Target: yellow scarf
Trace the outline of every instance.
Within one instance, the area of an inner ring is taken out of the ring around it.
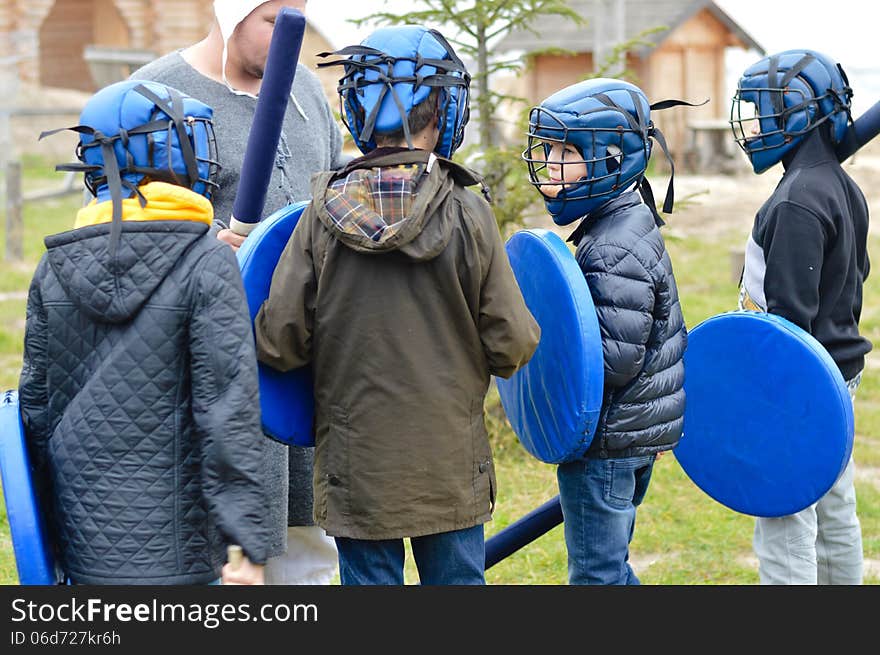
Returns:
[[[211,225],[213,220],[213,207],[208,199],[187,188],[163,182],[152,182],[138,187],[148,203],[142,208],[137,197],[127,198],[122,201],[122,221],[155,221],[180,220],[202,222]],[[74,226],[75,229],[87,226],[110,222],[112,218],[112,201],[103,201],[98,203],[96,199],[78,212]]]

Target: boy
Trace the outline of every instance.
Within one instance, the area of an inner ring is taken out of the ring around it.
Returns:
[[[525,364],[537,346],[539,331],[522,299],[488,202],[464,187],[481,182],[478,176],[448,159],[461,143],[468,114],[468,73],[446,40],[434,30],[411,25],[378,29],[361,44],[341,51],[351,57],[326,64],[345,66],[339,89],[346,124],[363,154],[340,171],[322,173],[313,181],[313,200],[301,218],[275,271],[270,292],[255,321],[258,358],[283,371],[313,362],[316,421],[315,518],[338,542],[341,584],[403,584],[404,538],[409,537],[422,584],[484,584],[484,523],[492,516],[496,487],[492,457],[483,418],[483,405],[491,374],[508,377]]]
[[[650,105],[640,89],[622,80],[595,79],[577,83],[550,96],[530,112],[528,146],[524,154],[532,184],[539,190],[556,225],[580,222],[569,239],[576,247],[576,259],[585,276],[597,313],[602,338],[604,369],[604,398],[594,437],[584,457],[560,464],[557,471],[571,584],[640,584],[628,561],[637,508],[646,494],[656,456],[676,446],[682,434],[685,397],[683,355],[688,340],[671,263],[658,227],[662,224],[644,176],[654,135],[663,143],[650,119]],[[664,210],[671,211],[671,183]],[[646,202],[634,191],[639,186]]]
[[[265,497],[258,473],[263,443],[258,412],[256,362],[252,341],[239,336],[250,332],[249,315],[235,257],[230,249],[208,233],[213,217],[210,198],[217,169],[210,107],[159,83],[127,81],[104,87],[87,102],[80,117],[78,155],[81,162],[57,168],[84,171],[86,185],[96,199],[78,212],[74,229],[45,238],[47,250],[35,271],[28,298],[24,353],[19,392],[22,417],[58,559],[66,577],[74,584],[207,584],[219,579],[227,545],[241,544],[247,560],[234,571],[225,571],[228,582],[260,583],[266,555]]]
[[[868,207],[860,189],[841,167],[833,149],[846,132],[849,123],[851,90],[841,67],[824,54],[808,50],[789,50],[764,58],[743,72],[732,106],[731,123],[736,140],[759,175],[781,161],[785,171],[775,191],[758,212],[747,244],[739,308],[772,313],[784,317],[810,333],[828,350],[854,396],[871,342],[859,334],[863,282],[870,271],[867,251]],[[759,561],[759,576],[762,584],[861,584],[863,561],[861,533],[857,512],[852,458],[837,482],[817,503],[791,516],[756,519],[753,545]]]

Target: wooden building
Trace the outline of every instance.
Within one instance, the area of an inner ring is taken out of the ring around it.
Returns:
[[[125,77],[137,66],[156,57],[199,40],[207,34],[213,17],[212,0],[0,0],[0,62],[15,70],[20,84],[50,88],[77,90],[90,93],[107,84]],[[333,49],[324,35],[309,22],[301,53],[302,61],[313,68],[317,60],[316,53]],[[335,96],[336,70],[327,74],[321,73],[325,88]]]
[[[635,75],[633,81],[641,87],[652,102],[672,98],[698,102],[711,99],[706,105],[695,108],[675,108],[656,113],[655,122],[663,130],[674,156],[683,156],[692,148],[696,127],[720,130],[726,124],[733,90],[726,87],[725,52],[731,46],[765,52],[751,36],[711,0],[582,0],[569,3],[587,22],[581,26],[568,19],[551,15],[540,18],[533,26],[535,33],[527,31],[510,33],[501,40],[496,49],[501,52],[522,51],[529,54],[530,66],[521,79],[520,91],[531,103],[536,104],[557,90],[586,78],[603,63],[616,45],[635,39],[646,41],[626,54],[626,68]],[[566,53],[544,52],[550,48],[562,49]]]

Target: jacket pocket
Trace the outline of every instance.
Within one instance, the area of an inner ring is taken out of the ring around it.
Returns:
[[[475,504],[475,515],[479,517],[488,512],[490,514],[494,512],[497,486],[493,458],[484,421],[482,398],[472,401],[471,412],[474,498]]]
[[[608,462],[605,468],[605,501],[611,506],[620,509],[624,509],[640,504],[645,493],[649,482],[654,455],[616,459]]]

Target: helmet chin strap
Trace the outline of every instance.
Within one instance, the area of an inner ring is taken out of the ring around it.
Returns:
[[[646,148],[649,137],[655,139],[662,149],[670,167],[670,176],[662,209],[663,213],[672,213],[674,206],[674,162],[669,151],[665,137],[659,129],[646,116],[639,98],[633,91],[629,92],[638,117],[633,117],[631,113],[612,100],[607,94],[599,93],[594,96],[605,104],[614,108],[625,116],[633,129],[641,132],[645,140]],[[658,212],[655,199],[651,185],[643,173],[638,185],[640,194],[654,216],[655,223],[659,227],[664,226],[665,222]],[[648,108],[653,111],[657,111],[679,106],[688,106],[693,107],[705,105],[709,100],[696,104],[681,100],[671,99],[652,103]]]
[[[649,136],[655,139],[660,146],[670,166],[670,176],[662,209],[663,213],[669,214],[673,212],[674,204],[674,162],[669,151],[665,137],[659,128],[652,124],[649,129]],[[657,225],[661,226],[665,224],[657,211],[652,189],[647,179],[643,178],[640,189],[643,198],[653,212]],[[709,103],[709,98],[701,103],[692,103],[675,99],[659,101],[650,105],[651,111],[658,111],[678,106],[698,107]]]

